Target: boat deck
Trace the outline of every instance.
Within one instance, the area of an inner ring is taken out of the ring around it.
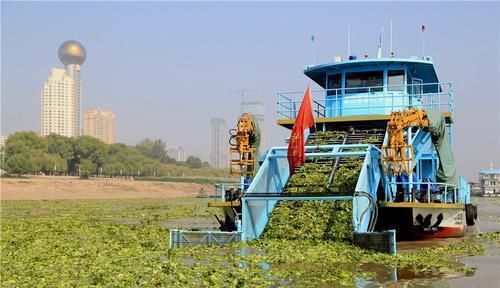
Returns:
[[[464,204],[456,203],[431,203],[409,202],[381,202],[380,205],[381,207],[396,208],[434,208],[451,209],[464,208],[465,206]]]
[[[316,124],[325,124],[327,127],[335,125],[336,127],[344,123],[352,125],[356,122],[365,124],[369,123],[371,124],[367,126],[374,126],[372,127],[382,126],[386,127],[386,122],[390,120],[391,115],[368,115],[364,116],[354,116],[332,117],[323,117],[315,118]],[[295,123],[295,119],[278,119],[277,122],[278,125],[291,129]],[[443,112],[447,124],[453,123],[453,121],[451,112]],[[382,125],[376,125],[378,121]],[[368,123],[362,123],[366,121]]]

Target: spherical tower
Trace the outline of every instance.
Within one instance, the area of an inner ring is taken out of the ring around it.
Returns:
[[[82,119],[82,114],[81,110],[82,104],[82,94],[80,74],[80,68],[86,58],[86,51],[82,44],[74,40],[68,40],[61,44],[58,51],[59,60],[65,65],[66,75],[70,78],[72,78],[71,98],[73,102],[72,106],[73,106],[71,114],[73,118],[73,136],[77,137],[82,135],[81,123]]]
[[[58,54],[59,58],[64,65],[69,65],[73,64],[80,65],[85,61],[86,57],[86,50],[82,44],[74,40],[68,40],[61,44],[60,49],[59,47]]]

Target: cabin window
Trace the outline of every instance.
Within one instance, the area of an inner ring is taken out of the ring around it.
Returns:
[[[329,75],[328,78],[328,88],[327,95],[336,95],[341,94],[342,82],[342,74],[335,74],[333,75]],[[331,90],[334,89],[336,90]]]
[[[405,73],[404,70],[389,70],[388,73],[388,91],[404,91],[404,77]]]
[[[346,94],[355,93],[378,92],[383,91],[383,71],[370,71],[366,72],[360,72],[346,73]],[[377,87],[375,88],[369,88],[367,87]]]

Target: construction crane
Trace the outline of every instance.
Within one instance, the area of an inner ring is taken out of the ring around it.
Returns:
[[[221,219],[216,215],[215,216],[220,225],[220,230],[228,232],[237,230],[241,222],[241,216],[242,210],[241,203],[241,199],[249,184],[252,180],[255,174],[257,167],[256,159],[258,154],[258,150],[260,142],[260,131],[251,114],[247,113],[243,113],[238,120],[236,129],[229,129],[230,136],[229,140],[230,148],[230,171],[231,175],[240,175],[241,179],[241,186],[227,189],[222,184],[223,193],[223,201],[209,203],[209,207],[221,207],[225,218]]]
[[[392,112],[390,120],[387,125],[388,140],[386,145],[382,146],[382,160],[384,172],[393,175],[399,175],[403,174],[412,175],[415,158],[412,143],[405,142],[405,136],[404,129],[410,127],[418,127],[430,133],[432,142],[437,153],[439,164],[436,174],[436,181],[453,185],[457,185],[458,181],[455,167],[454,158],[449,139],[447,136],[445,119],[441,111],[435,110],[424,110],[412,108],[401,112]]]
[[[247,113],[243,113],[238,119],[237,128],[229,130],[230,136],[229,142],[230,146],[230,171],[231,175],[237,174],[242,176],[245,178],[251,178],[255,174],[256,166],[257,151],[260,140],[258,128],[251,114]]]
[[[408,127],[419,127],[424,129],[429,127],[426,111],[412,108],[401,112],[399,111],[392,112],[390,120],[387,125],[388,140],[386,145],[382,146],[382,159],[385,172],[394,175],[406,174],[411,175],[413,170],[414,160],[414,156],[413,147],[405,141],[404,133],[404,129]]]

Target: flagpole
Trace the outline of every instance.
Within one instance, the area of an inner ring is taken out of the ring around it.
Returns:
[[[348,36],[347,34],[348,40],[347,38],[348,42],[348,49],[347,53],[348,52],[347,58],[348,60],[350,55],[351,57],[351,41],[350,28],[350,24],[348,24],[348,34],[347,32]]]
[[[390,25],[390,57],[392,58],[394,56],[393,49],[393,22],[391,18]]]
[[[425,56],[425,25],[422,25],[422,29],[421,27],[422,31],[422,58],[426,57]]]
[[[312,54],[312,66],[314,66],[315,62],[315,47],[314,42],[315,38],[313,34],[311,37]]]
[[[316,127],[316,123],[314,119],[314,110],[313,105],[312,94],[310,98],[311,104],[311,109],[313,113],[312,112],[313,116],[313,128],[315,134],[317,132]],[[310,87],[308,84],[307,90],[311,91],[310,90]]]

